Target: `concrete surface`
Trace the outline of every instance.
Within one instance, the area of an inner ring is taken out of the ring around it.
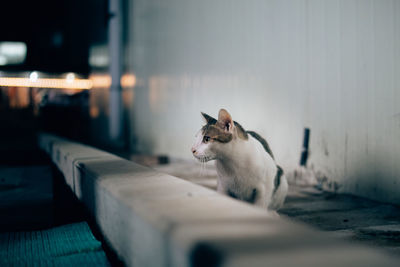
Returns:
[[[307,266],[311,263],[322,264],[328,258],[327,266],[335,266],[350,263],[354,266],[397,266],[398,260],[375,250],[345,242],[341,239],[291,221],[283,216],[279,218],[270,215],[266,211],[222,195],[210,189],[185,180],[137,164],[112,155],[106,155],[98,149],[99,157],[92,153],[94,149],[83,146],[79,147],[79,158],[67,156],[70,146],[79,144],[41,134],[39,144],[51,157],[60,170],[67,170],[73,167],[73,172],[63,171],[64,175],[73,175],[64,179],[74,182],[69,184],[76,195],[88,208],[108,242],[128,266],[250,266],[257,266],[273,264],[281,262],[280,266]]]
[[[295,220],[303,222],[322,230],[330,232],[337,236],[341,236],[353,242],[363,243],[400,257],[400,207],[388,204],[381,203],[356,196],[335,194],[326,192],[322,192],[314,188],[305,188],[292,186],[291,191],[285,205],[281,211],[281,213],[291,217]]]
[[[363,243],[396,256],[400,257],[400,207],[394,205],[386,204],[360,197],[321,191],[315,187],[290,185],[288,195],[284,207],[280,210],[280,214],[290,217],[292,220],[304,223],[318,229],[331,232],[335,236],[347,239],[352,242]],[[216,190],[216,184],[217,174],[213,163],[202,164],[194,161],[180,160],[172,160],[170,164],[162,164],[152,165],[152,167],[158,170]]]

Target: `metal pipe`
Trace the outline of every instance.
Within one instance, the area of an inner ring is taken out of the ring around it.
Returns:
[[[110,64],[109,69],[111,78],[111,82],[109,100],[109,133],[111,141],[116,145],[121,144],[123,136],[123,117],[122,94],[122,90],[120,82],[122,74],[122,52],[123,48],[122,39],[122,15],[121,0],[109,0],[109,23],[108,30],[109,46]]]
[[[306,166],[309,153],[309,144],[310,134],[310,130],[309,128],[305,128],[304,131],[303,146],[301,155],[300,164],[302,166]]]

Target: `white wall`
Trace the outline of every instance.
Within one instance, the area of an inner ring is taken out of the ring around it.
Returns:
[[[191,158],[190,149],[196,131],[201,127],[200,110],[216,116],[220,107],[226,108],[246,129],[255,130],[267,138],[280,164],[288,171],[298,167],[304,127],[311,128],[311,156],[308,162],[329,179],[337,183],[341,192],[349,192],[400,204],[400,63],[400,1],[306,1],[178,0],[132,0],[130,10],[130,44],[131,66],[137,77],[132,114],[137,148],[143,152],[164,153],[179,157]]]

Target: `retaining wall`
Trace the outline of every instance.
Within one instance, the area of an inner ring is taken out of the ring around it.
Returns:
[[[94,217],[106,240],[128,266],[311,266],[397,266],[397,261],[374,250],[351,245],[326,234],[292,222],[286,217],[277,218],[258,208],[222,195],[212,190],[154,170],[97,149],[48,134],[40,134],[39,139],[40,147],[46,152],[63,174],[66,182]]]

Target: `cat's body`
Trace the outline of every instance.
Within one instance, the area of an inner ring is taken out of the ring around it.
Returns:
[[[277,210],[282,206],[287,193],[288,185],[282,170],[275,162],[274,157],[266,141],[260,136],[254,132],[244,130],[238,123],[233,121],[226,110],[220,109],[218,121],[205,114],[203,116],[207,123],[202,129],[192,150],[194,156],[203,162],[215,159],[218,176],[217,187],[217,191],[235,198],[257,205],[266,209]]]

